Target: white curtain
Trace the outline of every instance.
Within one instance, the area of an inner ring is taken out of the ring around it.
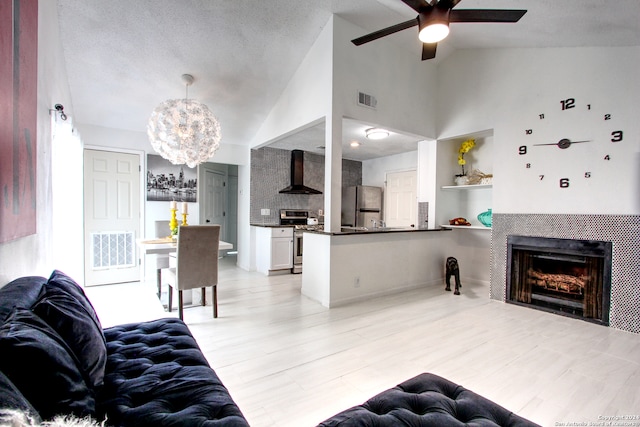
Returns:
[[[52,241],[53,245],[52,268],[62,271],[71,277],[82,286],[84,282],[83,206],[83,148],[81,139],[73,125],[71,117],[67,115],[67,120],[62,120],[60,114],[54,113],[51,118],[52,134],[52,212],[53,228]]]

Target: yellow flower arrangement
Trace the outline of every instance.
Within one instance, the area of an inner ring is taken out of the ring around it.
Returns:
[[[465,174],[464,165],[466,164],[466,160],[464,158],[464,154],[465,154],[475,147],[475,139],[468,139],[463,142],[460,147],[458,151],[458,163],[462,168],[462,176],[467,175]]]

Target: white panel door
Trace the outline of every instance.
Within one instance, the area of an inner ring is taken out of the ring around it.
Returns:
[[[417,175],[415,170],[411,171],[387,173],[386,181],[385,200],[385,206],[384,213],[386,226],[391,227],[395,227],[416,225],[417,212],[417,185],[416,183]]]
[[[140,237],[140,161],[139,155],[86,149],[84,153],[84,212],[85,224],[84,231],[85,253],[85,282],[86,286],[138,281],[140,277],[136,244],[135,240]]]
[[[226,208],[226,187],[225,174],[208,170],[205,170],[204,202],[205,204],[205,223],[217,224],[221,226],[221,240],[225,240],[226,234],[225,224]]]

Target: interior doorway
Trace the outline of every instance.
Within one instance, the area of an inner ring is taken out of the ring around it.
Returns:
[[[238,178],[237,165],[224,164],[207,162],[199,166],[202,170],[199,174],[202,184],[199,191],[200,196],[200,223],[205,224],[217,224],[221,225],[221,240],[233,244],[233,252],[237,251],[237,222],[238,210],[237,206]]]
[[[226,214],[226,174],[216,171],[205,169],[204,201],[204,223],[209,224],[218,224],[222,227],[220,235],[222,241],[226,236],[227,229],[225,220]]]
[[[417,174],[416,170],[398,172],[388,172],[386,176],[384,215],[386,226],[391,227],[415,226],[417,218]]]
[[[91,149],[84,149],[84,156],[84,274],[85,286],[132,282],[140,279],[136,240],[141,234],[141,156],[137,154]]]

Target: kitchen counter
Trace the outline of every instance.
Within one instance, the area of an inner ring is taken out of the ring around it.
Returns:
[[[447,229],[401,228],[385,228],[373,230],[347,230],[340,232],[307,231],[304,236],[302,283],[301,290],[303,295],[329,308],[365,299],[387,295],[423,287],[440,286],[444,287],[443,277],[447,245],[453,233],[442,233]]]
[[[255,223],[251,223],[250,226],[260,227],[271,228],[276,228],[291,227],[295,227],[295,225],[287,224],[279,225],[281,224],[269,224]]]
[[[371,228],[341,227],[341,231],[337,232],[328,232],[321,229],[306,229],[302,228],[302,231],[312,233],[336,236],[357,235],[386,233],[423,232],[446,231],[451,231],[451,228],[438,228],[434,229],[409,227],[389,227]],[[278,224],[268,224],[252,223],[249,225],[257,227],[274,228],[295,227],[295,225],[286,224],[282,225]]]
[[[404,227],[388,227],[370,228],[342,227],[340,232],[327,232],[323,230],[304,230],[308,232],[335,236],[358,235],[392,233],[406,233],[444,231],[451,231],[445,228],[430,229],[426,228]]]

